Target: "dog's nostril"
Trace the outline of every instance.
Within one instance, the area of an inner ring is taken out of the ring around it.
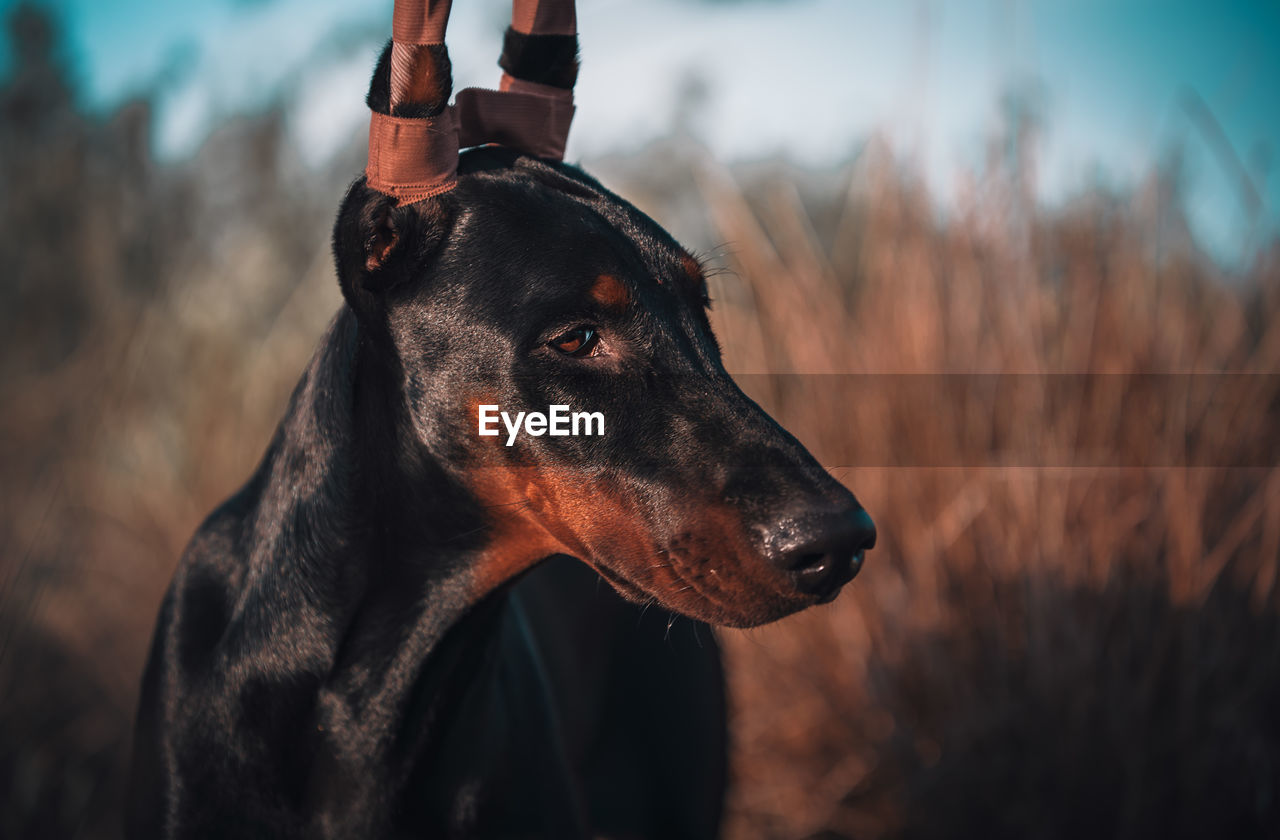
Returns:
[[[791,570],[796,571],[800,571],[821,564],[826,558],[826,554],[814,553],[802,554],[797,556]]]
[[[790,575],[797,589],[807,594],[825,598],[832,596],[857,573],[862,561],[862,551],[850,552],[838,549],[826,554],[806,554],[802,560],[797,562]]]

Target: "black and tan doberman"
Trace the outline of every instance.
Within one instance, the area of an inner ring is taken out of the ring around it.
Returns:
[[[875,530],[856,499],[738,388],[724,370],[708,321],[706,285],[698,262],[654,222],[572,166],[493,144],[461,154],[446,189],[408,200],[361,177],[344,198],[333,236],[344,306],[328,328],[255,475],[201,525],[182,559],[160,613],[139,714],[128,836],[225,838],[538,837],[711,837],[717,833],[725,775],[724,691],[717,648],[706,625],[754,626],[831,599],[858,570]],[[577,72],[575,35],[509,29],[502,66],[515,79],[568,90]],[[602,415],[600,435],[479,434],[480,405],[533,413],[559,405]],[[427,45],[416,60],[431,71],[406,120],[438,118],[451,93],[444,46]],[[368,100],[383,118],[405,116],[395,103],[396,58],[388,47]],[[693,619],[669,626],[671,612]]]

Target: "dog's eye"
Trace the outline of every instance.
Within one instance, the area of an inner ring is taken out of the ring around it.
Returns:
[[[593,355],[598,345],[599,337],[595,329],[587,326],[580,326],[567,331],[549,342],[549,346],[566,355],[576,358],[580,358]]]

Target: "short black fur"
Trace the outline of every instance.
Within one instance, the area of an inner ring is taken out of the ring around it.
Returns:
[[[579,72],[579,46],[577,35],[537,35],[522,33],[508,27],[504,36],[504,45],[499,65],[507,73],[516,78],[568,90],[573,89]]]

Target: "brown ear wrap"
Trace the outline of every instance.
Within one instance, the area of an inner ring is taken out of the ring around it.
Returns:
[[[459,92],[455,106],[459,119],[460,130],[459,141],[463,148],[493,143],[518,149],[534,156],[557,160],[563,159],[568,134],[574,111],[572,92],[544,85],[518,80],[504,74],[500,91],[469,88]]]
[[[517,31],[526,34],[561,35],[577,35],[576,20],[576,5],[574,0],[513,0],[512,21],[510,26]]]
[[[393,13],[392,38],[396,43],[412,45],[444,43],[447,24],[450,12],[452,0],[418,0],[412,2],[396,1]]]
[[[390,116],[375,112],[371,114],[368,165],[366,169],[366,181],[371,188],[396,198],[400,204],[413,203],[447,191],[455,185],[458,156],[458,129],[455,111],[451,106],[433,118],[407,118]]]
[[[413,203],[446,192],[455,185],[459,149],[494,143],[514,148],[535,156],[555,160],[563,159],[568,133],[575,110],[571,91],[503,76],[502,91],[467,88],[458,93],[454,104],[433,118],[406,118],[373,113],[370,121],[369,154],[366,176],[369,187],[396,198],[399,204]]]
[[[543,158],[562,160],[574,111],[572,91],[515,78],[504,73],[499,91],[471,88],[458,92],[455,104],[430,117],[402,117],[374,112],[371,116],[366,180],[369,187],[395,198],[400,206],[445,193],[456,185],[459,148],[498,143]],[[435,78],[427,47],[442,43],[452,0],[397,0],[394,14],[390,74],[390,98],[392,114],[400,103],[441,103],[448,97],[447,79]],[[525,34],[576,35],[574,0],[513,0],[512,28]]]

